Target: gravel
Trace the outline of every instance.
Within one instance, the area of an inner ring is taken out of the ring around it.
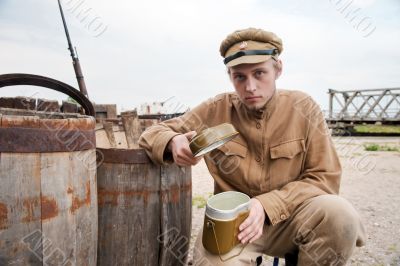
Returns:
[[[342,163],[343,171],[340,195],[350,201],[360,214],[367,232],[367,244],[363,247],[357,248],[347,265],[400,265],[400,152],[394,152],[364,151],[364,144],[376,144],[400,147],[400,138],[396,137],[334,137],[334,142]],[[193,197],[206,199],[213,193],[213,181],[204,162],[202,161],[192,169]],[[197,203],[193,206],[191,244],[191,251],[197,235],[203,224],[205,205]],[[264,265],[272,265],[271,259]],[[191,261],[191,252],[188,260]]]

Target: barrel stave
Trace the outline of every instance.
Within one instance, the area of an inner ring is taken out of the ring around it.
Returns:
[[[26,116],[13,115],[10,110],[1,115],[0,131],[8,135],[7,141],[0,142],[0,265],[96,265],[97,241],[97,205],[96,158],[94,132],[94,119],[87,117],[79,117],[68,119],[51,119],[50,115],[43,119],[33,114]],[[58,145],[57,151],[53,153],[54,145]]]
[[[160,211],[159,192],[160,182],[158,178],[152,178],[160,175],[160,168],[154,165],[148,164],[128,164],[102,163],[98,169],[99,226],[98,265],[158,265],[159,247],[157,240],[160,230],[160,219],[159,215]]]

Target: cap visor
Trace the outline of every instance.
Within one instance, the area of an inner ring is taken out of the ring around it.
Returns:
[[[229,62],[226,66],[229,67],[235,66],[241,64],[251,64],[264,62],[268,60],[273,56],[269,55],[249,55],[247,56],[243,56],[233,60]]]

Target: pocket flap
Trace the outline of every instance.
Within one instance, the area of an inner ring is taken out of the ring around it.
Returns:
[[[247,154],[247,147],[234,141],[230,141],[218,148],[220,150],[226,155],[237,155],[244,158]]]
[[[290,158],[288,159],[295,157],[298,153],[306,151],[305,150],[305,144],[304,139],[295,139],[297,140],[292,140],[283,142],[270,148],[270,153],[271,159],[282,158]]]

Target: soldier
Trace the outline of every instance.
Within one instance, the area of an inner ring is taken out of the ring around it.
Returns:
[[[341,174],[341,166],[322,113],[317,104],[310,96],[302,92],[276,89],[276,81],[282,73],[282,63],[279,57],[283,49],[281,39],[274,33],[259,29],[250,28],[233,32],[221,43],[220,50],[235,92],[220,94],[196,107],[179,118],[169,120],[147,129],[140,138],[140,146],[144,148],[152,160],[157,163],[174,162],[181,166],[195,165],[201,159],[193,157],[189,147],[189,141],[195,134],[203,129],[227,122],[233,124],[240,134],[233,140],[204,156],[208,168],[214,179],[214,193],[226,191],[240,191],[252,197],[249,217],[240,225],[238,239],[247,246],[241,254],[225,262],[221,261],[219,256],[212,254],[205,250],[201,242],[201,231],[196,242],[194,252],[194,265],[255,265],[260,263],[258,257],[262,254],[281,257],[291,257],[301,265],[344,265],[350,257],[356,246],[363,246],[365,238],[365,233],[358,214],[349,202],[338,196]],[[240,252],[240,245],[225,255],[229,257]]]

